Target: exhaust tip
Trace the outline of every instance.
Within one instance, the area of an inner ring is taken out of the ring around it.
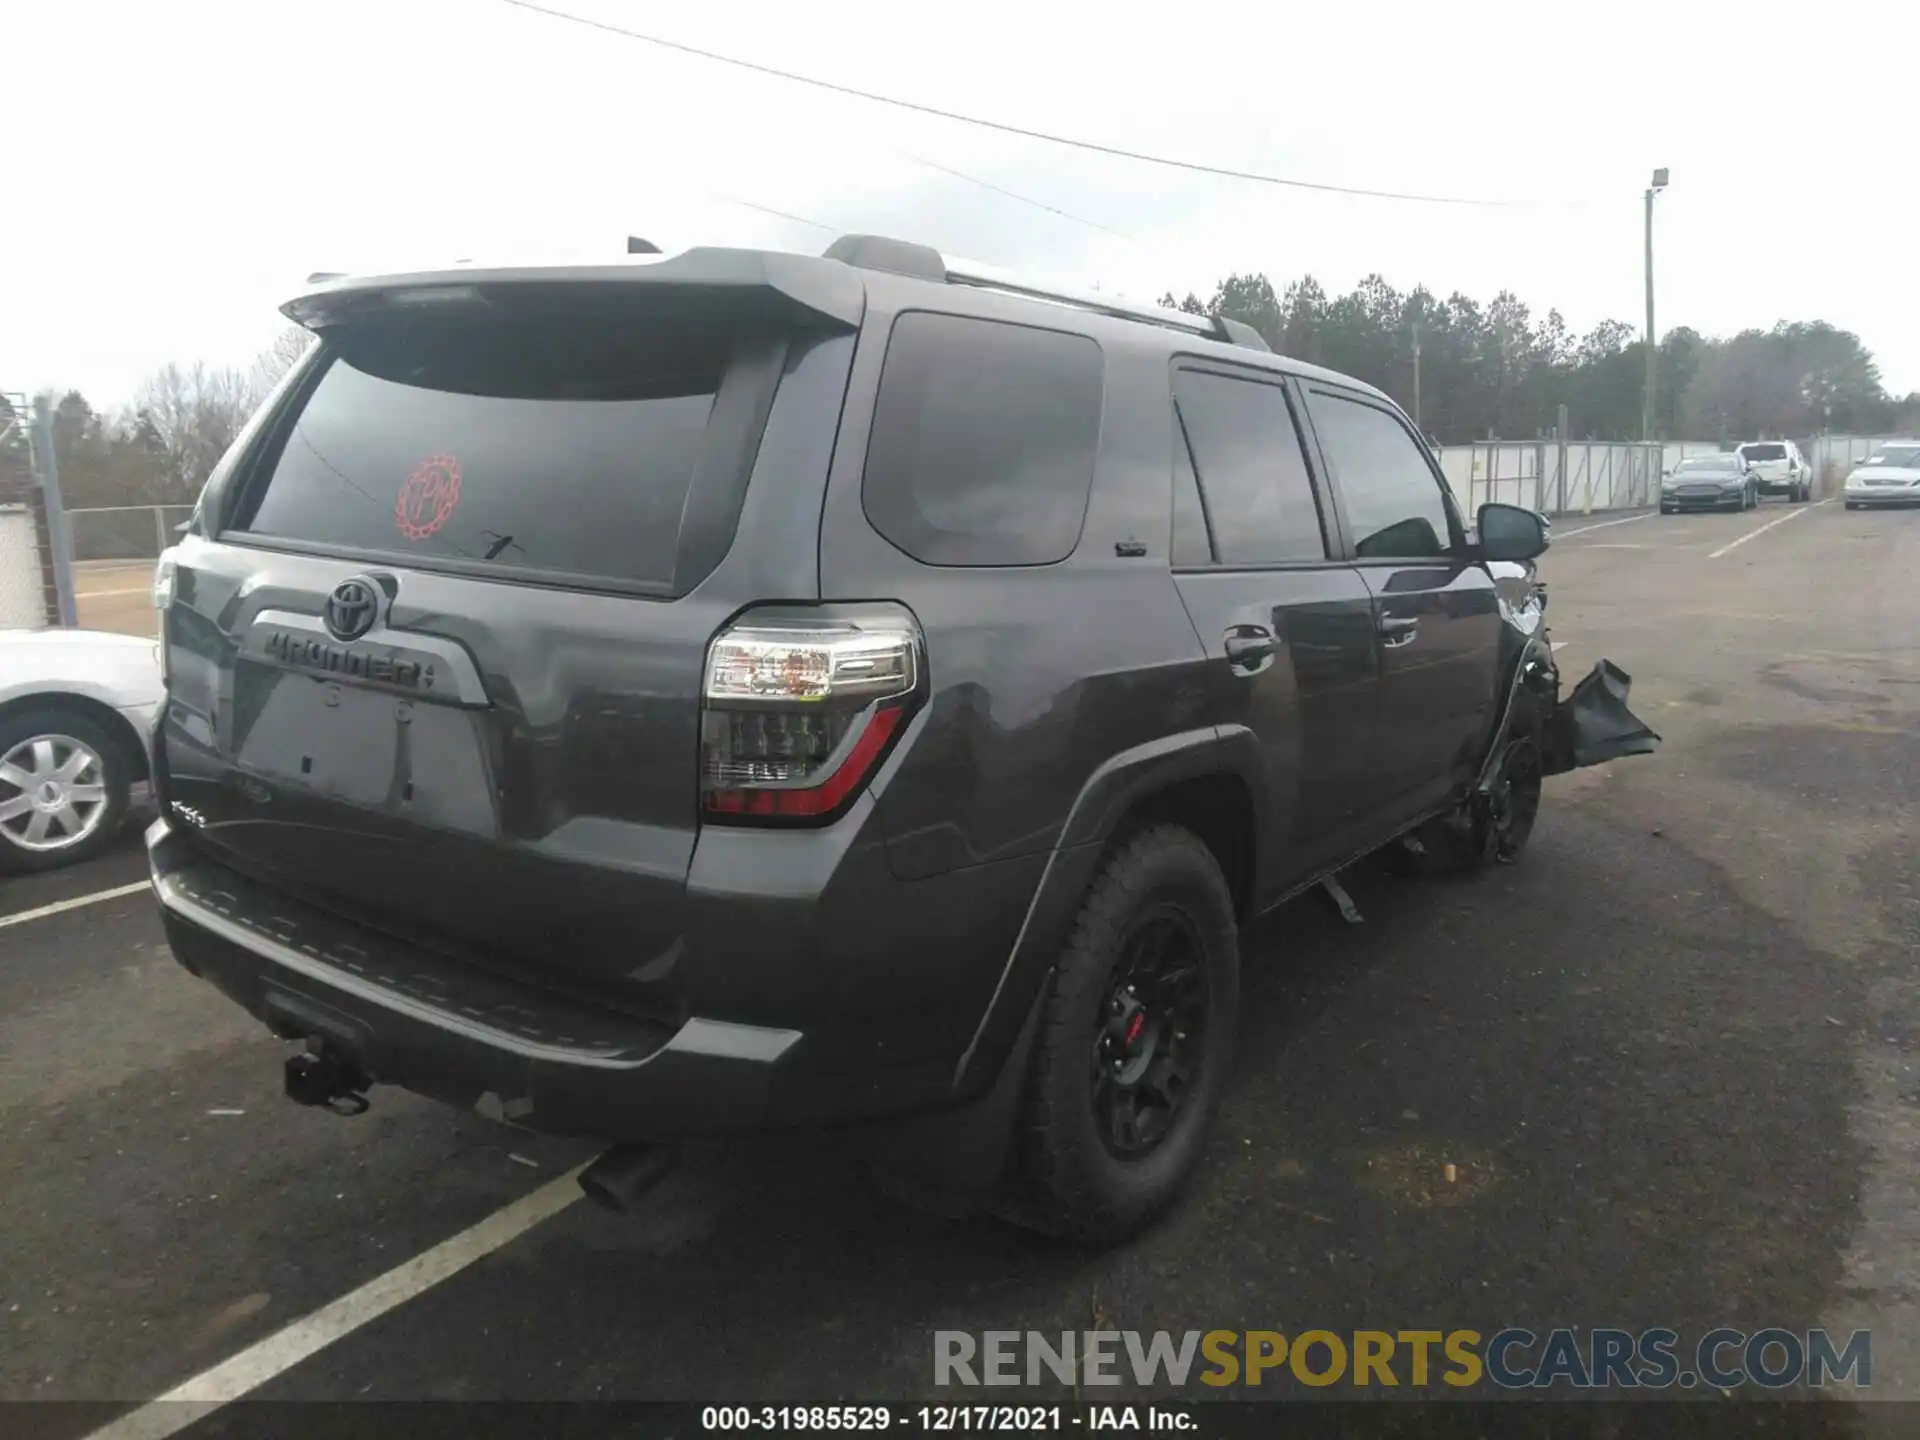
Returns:
[[[586,1198],[615,1213],[632,1214],[648,1194],[670,1175],[677,1166],[680,1154],[679,1147],[671,1145],[633,1145],[615,1147],[602,1154],[581,1173],[578,1182]]]

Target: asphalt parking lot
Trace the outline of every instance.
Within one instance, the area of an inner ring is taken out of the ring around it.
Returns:
[[[636,1219],[561,1200],[588,1147],[543,1140],[388,1091],[358,1120],[296,1109],[279,1096],[281,1045],[171,962],[150,897],[136,892],[10,923],[26,913],[140,881],[137,837],[83,871],[0,884],[0,1400],[103,1401],[61,1413],[53,1429],[75,1434],[193,1378],[532,1194],[556,1212],[471,1245],[455,1274],[415,1276],[404,1304],[334,1312],[322,1347],[265,1353],[249,1376],[265,1399],[900,1398],[933,1396],[931,1330],[1473,1327],[1871,1328],[1874,1398],[1920,1399],[1920,980],[1920,883],[1913,862],[1920,825],[1920,513],[1847,513],[1834,503],[1727,515],[1566,518],[1542,567],[1568,684],[1605,654],[1634,675],[1633,705],[1667,740],[1659,754],[1551,781],[1526,863],[1462,881],[1411,880],[1364,868],[1349,886],[1366,922],[1351,929],[1314,896],[1264,921],[1249,937],[1237,1077],[1205,1165],[1181,1208],[1143,1238],[1101,1257],[1053,1248],[988,1220],[944,1222],[878,1198],[835,1143],[793,1138],[697,1149]]]

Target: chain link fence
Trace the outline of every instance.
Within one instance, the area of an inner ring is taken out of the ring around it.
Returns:
[[[0,629],[34,629],[61,622],[61,573],[58,514],[49,514],[46,487],[42,476],[43,454],[50,453],[51,421],[45,402],[31,402],[24,393],[0,391]]]
[[[156,634],[156,617],[151,607],[150,590],[155,562],[192,514],[189,504],[76,508],[66,512],[73,553],[75,607],[80,627],[142,635]]]
[[[67,510],[72,538],[73,557],[76,564],[157,560],[162,551],[176,541],[178,530],[191,516],[193,506],[176,504],[77,508]]]
[[[58,615],[52,548],[48,540],[44,505],[39,489],[28,482],[0,479],[0,629],[38,629],[54,622]]]

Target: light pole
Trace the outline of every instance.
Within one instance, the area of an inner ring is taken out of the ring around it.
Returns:
[[[1653,240],[1654,198],[1669,184],[1669,170],[1661,167],[1653,172],[1651,184],[1645,193],[1645,226],[1646,360],[1643,408],[1643,439],[1651,443],[1655,437],[1657,356],[1654,305]]]

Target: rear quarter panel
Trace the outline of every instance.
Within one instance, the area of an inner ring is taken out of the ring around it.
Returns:
[[[994,996],[1045,866],[1084,787],[1110,757],[1168,736],[1214,725],[1203,673],[1206,659],[1169,571],[1172,432],[1165,345],[1141,345],[1128,322],[1074,323],[1103,346],[1105,386],[1098,460],[1086,517],[1075,553],[1056,565],[1009,568],[931,567],[911,559],[873,529],[861,503],[862,470],[885,346],[895,314],[915,307],[874,286],[822,516],[822,596],[900,600],[913,611],[926,634],[930,698],[875,790],[886,864],[907,904],[899,940],[946,976],[937,988],[971,1027]],[[966,892],[995,898],[992,912],[942,915],[938,932],[917,925],[915,893],[938,897],[957,876],[1004,869],[1008,884],[967,883]],[[1032,326],[1035,308],[969,292],[952,303],[957,312]],[[1146,554],[1127,558],[1115,553],[1119,541],[1141,542]]]

